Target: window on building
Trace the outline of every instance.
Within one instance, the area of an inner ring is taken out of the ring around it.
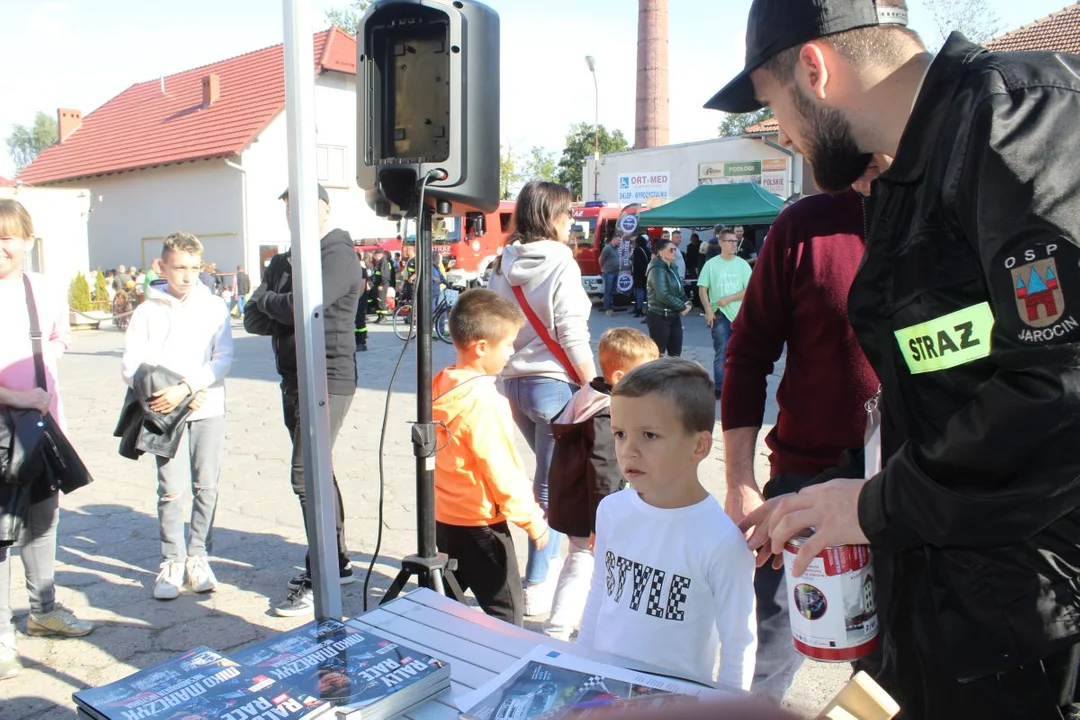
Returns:
[[[41,238],[35,238],[31,250],[24,258],[24,269],[30,272],[35,272],[39,273],[44,272],[44,263],[43,242]]]
[[[318,180],[325,185],[344,187],[349,187],[346,154],[347,148],[343,146],[327,145],[317,145],[316,154]]]

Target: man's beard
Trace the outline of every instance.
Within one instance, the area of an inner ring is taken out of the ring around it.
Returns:
[[[817,106],[797,88],[793,87],[791,91],[796,109],[809,124],[809,137],[807,141],[806,156],[812,165],[815,182],[824,192],[835,193],[843,192],[864,174],[872,159],[872,154],[860,151],[849,122],[838,110]]]

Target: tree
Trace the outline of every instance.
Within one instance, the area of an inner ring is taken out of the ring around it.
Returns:
[[[95,284],[92,293],[92,299],[95,303],[108,302],[109,298],[107,284],[104,273],[99,267],[95,272]]]
[[[595,137],[592,123],[583,122],[572,125],[566,139],[566,144],[559,159],[557,177],[558,181],[568,186],[575,198],[581,198],[583,191],[582,173],[586,158],[594,154],[594,138],[599,137],[599,150],[602,155],[630,150],[630,145],[620,130],[610,131],[601,124],[598,128]]]
[[[7,137],[6,141],[10,155],[18,172],[28,165],[44,150],[56,142],[58,138],[57,122],[56,117],[39,111],[35,116],[33,126],[29,127],[17,124],[12,126],[11,134]]]
[[[513,199],[519,190],[524,180],[524,176],[520,168],[520,159],[514,152],[512,147],[507,146],[500,149],[500,199],[505,200]]]
[[[737,137],[743,135],[748,127],[770,118],[774,117],[773,110],[769,107],[765,107],[757,111],[749,113],[731,114],[726,113],[719,127],[719,135],[722,137]]]
[[[534,146],[530,151],[528,157],[524,160],[523,173],[525,181],[534,180],[558,182],[558,164],[554,153],[550,152],[539,146]]]
[[[354,0],[350,7],[339,9],[333,9],[325,11],[325,18],[331,25],[336,26],[348,33],[355,35],[359,28],[361,19],[364,12],[373,0]]]
[[[1001,20],[991,8],[988,0],[921,0],[931,14],[943,41],[954,31],[960,31],[972,42],[981,43],[998,35],[1002,29]]]
[[[71,283],[69,297],[69,304],[71,309],[82,312],[87,312],[91,310],[92,306],[90,288],[87,278],[82,272],[78,272],[76,276]]]

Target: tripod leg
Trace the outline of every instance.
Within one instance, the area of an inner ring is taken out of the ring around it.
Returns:
[[[464,604],[466,603],[464,593],[457,581],[453,571],[449,569],[445,571],[444,578],[445,587],[449,589],[449,593],[442,593],[452,599]]]
[[[403,568],[398,574],[386,593],[380,601],[380,605],[397,598],[402,590],[408,582],[412,575],[410,570]]]

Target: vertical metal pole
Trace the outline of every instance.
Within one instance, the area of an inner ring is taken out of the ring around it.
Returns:
[[[314,54],[310,0],[283,0],[287,138],[288,142],[290,225],[292,245],[294,311],[303,457],[307,504],[306,522],[317,619],[342,618],[342,610],[338,568],[330,441],[329,404],[326,375],[325,337],[322,298],[321,241],[319,230],[319,207],[315,151]]]
[[[417,265],[417,277],[414,308],[417,314],[417,423],[413,426],[417,485],[416,493],[418,514],[417,531],[418,555],[422,558],[434,558],[437,552],[434,507],[434,426],[432,422],[432,309],[433,299],[432,215],[430,209],[422,207],[418,211],[416,235]]]
[[[595,68],[595,64],[592,67],[592,74],[594,82],[594,180],[594,201],[599,199],[598,185],[599,169],[599,147],[598,124],[598,110],[599,106],[598,99],[598,83]]]

